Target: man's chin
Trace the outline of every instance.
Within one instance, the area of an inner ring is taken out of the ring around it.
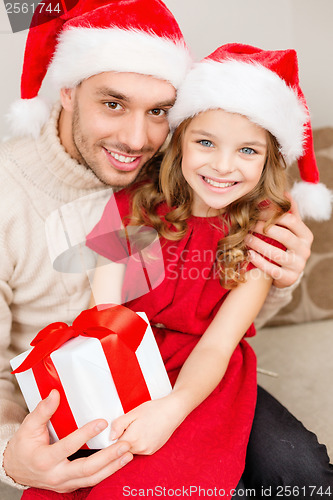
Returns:
[[[140,172],[141,168],[134,171],[128,172],[118,171],[114,171],[107,174],[102,173],[101,175],[95,172],[95,175],[107,186],[120,189],[128,186],[132,184],[137,178]]]

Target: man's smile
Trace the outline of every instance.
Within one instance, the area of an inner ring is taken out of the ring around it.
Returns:
[[[111,164],[116,170],[127,171],[132,171],[137,169],[139,165],[143,155],[137,156],[131,156],[118,153],[114,151],[111,151],[104,147],[103,148],[106,154],[108,160]]]
[[[137,159],[139,157],[137,156],[129,156],[117,153],[106,149],[110,155],[114,157],[114,158],[122,163],[131,163]]]

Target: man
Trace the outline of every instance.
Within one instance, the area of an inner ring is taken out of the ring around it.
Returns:
[[[55,209],[78,198],[102,190],[107,186],[120,187],[132,183],[144,165],[164,143],[168,133],[167,112],[175,100],[177,88],[191,62],[181,33],[173,16],[159,0],[105,1],[82,0],[68,14],[30,30],[22,75],[22,102],[16,109],[16,133],[21,136],[4,144],[0,151],[2,184],[5,188],[0,203],[2,218],[0,233],[0,310],[2,326],[0,344],[1,451],[4,457],[1,479],[19,488],[24,485],[65,492],[99,483],[131,460],[128,443],[120,442],[90,456],[70,462],[66,459],[107,426],[103,420],[92,422],[52,446],[48,444],[47,422],[58,406],[60,396],[55,391],[24,419],[26,410],[11,376],[8,360],[16,354],[25,350],[38,330],[53,321],[71,322],[78,313],[88,305],[90,290],[84,275],[59,273],[51,267],[45,237],[45,219]],[[309,256],[312,236],[293,207],[293,212],[284,217],[267,233],[287,246],[288,252],[274,250],[274,259],[281,267],[272,264],[260,256],[272,254],[270,246],[254,236],[248,243],[253,250],[252,261],[275,279],[271,295],[260,318],[266,318],[287,302]],[[61,104],[53,107],[51,114],[41,102],[38,93],[46,71],[60,93]],[[261,222],[256,229],[262,230]]]

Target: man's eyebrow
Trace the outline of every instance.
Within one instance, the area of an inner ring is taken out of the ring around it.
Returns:
[[[157,103],[152,107],[155,108],[165,108],[172,107],[175,103],[175,99],[173,99],[169,101],[159,102],[161,103]]]
[[[129,101],[129,97],[124,94],[121,93],[117,90],[112,89],[108,87],[101,87],[96,90],[96,95],[101,96],[107,98],[115,98],[120,100]]]
[[[112,98],[120,100],[127,102],[130,102],[130,97],[126,95],[121,93],[117,90],[107,87],[101,87],[96,90],[96,95],[101,97],[108,98]],[[168,108],[173,106],[175,102],[175,98],[171,100],[165,101],[157,103],[152,106],[152,109],[159,108]]]

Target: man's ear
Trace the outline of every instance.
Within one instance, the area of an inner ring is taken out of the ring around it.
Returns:
[[[74,101],[75,92],[75,88],[62,88],[60,91],[60,98],[62,106],[66,111],[73,111]]]

